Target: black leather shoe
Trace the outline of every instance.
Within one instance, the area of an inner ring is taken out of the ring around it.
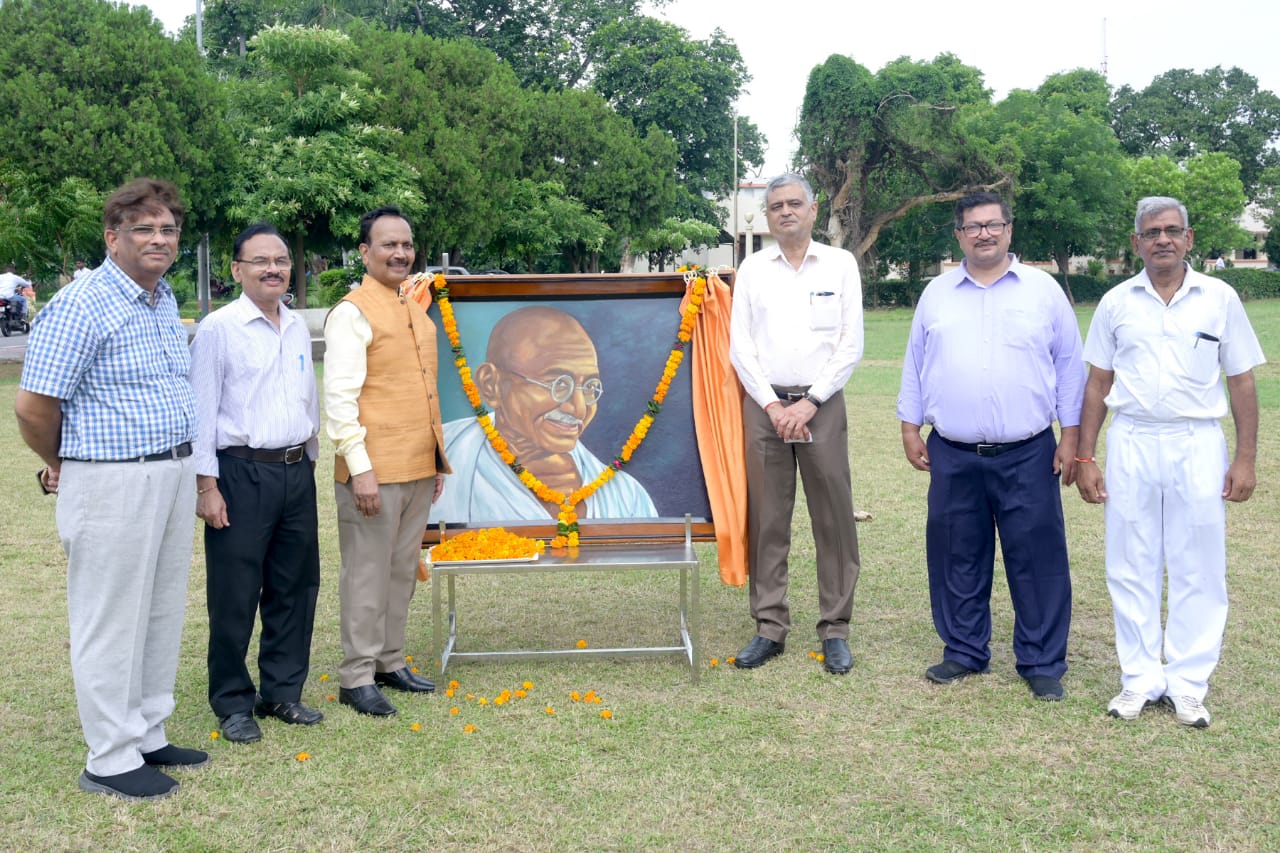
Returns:
[[[413,672],[407,666],[392,672],[375,672],[374,679],[376,684],[407,692],[428,693],[435,691],[435,686],[433,682]]]
[[[365,685],[354,688],[340,688],[339,695],[339,702],[352,708],[362,714],[383,717],[395,715],[398,711],[385,697],[375,685]]]
[[[204,751],[179,747],[169,744],[160,749],[141,754],[145,764],[158,767],[166,767],[195,769],[205,766],[209,761],[209,754]]]
[[[308,708],[300,702],[267,703],[259,697],[255,702],[254,713],[258,718],[274,717],[288,724],[309,726],[317,724],[323,720],[323,715],[320,711]]]
[[[179,787],[179,783],[153,766],[145,764],[125,773],[103,776],[97,776],[85,770],[79,778],[78,785],[81,790],[90,793],[100,793],[130,801],[140,801],[161,799],[175,793]]]
[[[851,670],[853,663],[852,656],[846,640],[842,638],[830,638],[823,641],[824,668],[830,673],[842,675],[847,673]]]
[[[231,742],[245,744],[259,741],[262,736],[261,729],[250,713],[246,712],[238,712],[227,716],[219,718],[219,724],[223,737]]]
[[[928,680],[938,684],[951,684],[972,675],[987,672],[985,668],[981,670],[974,670],[952,660],[943,660],[942,662],[927,669],[925,675]]]
[[[1036,699],[1044,701],[1061,701],[1064,696],[1064,690],[1060,680],[1049,676],[1030,676],[1026,680]]]
[[[782,654],[784,650],[784,643],[771,640],[757,634],[752,641],[735,656],[734,665],[739,668],[751,669],[759,667],[772,658]]]

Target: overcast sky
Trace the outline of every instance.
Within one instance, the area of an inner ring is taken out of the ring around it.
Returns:
[[[1051,3],[1040,0],[955,0],[881,0],[871,3],[843,0],[675,0],[655,14],[685,28],[695,39],[705,39],[718,26],[738,45],[753,80],[738,109],[758,126],[770,141],[761,175],[768,177],[786,168],[795,147],[792,135],[809,72],[832,54],[846,54],[873,71],[902,55],[925,61],[947,51],[982,71],[997,100],[1015,88],[1036,88],[1048,74],[1080,67],[1102,70],[1105,55],[1107,76],[1113,86],[1145,87],[1156,75],[1173,68],[1238,67],[1257,78],[1261,88],[1280,93],[1280,4],[1272,0],[1143,0],[1071,0]],[[195,0],[153,0],[147,4],[170,31],[176,31],[194,10]]]

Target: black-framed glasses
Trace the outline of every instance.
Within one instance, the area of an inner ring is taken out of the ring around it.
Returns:
[[[1155,242],[1163,235],[1172,240],[1177,240],[1184,236],[1188,229],[1180,226],[1168,226],[1163,228],[1153,228],[1145,230],[1139,233],[1138,236],[1143,242]]]
[[[508,371],[527,382],[547,389],[555,402],[562,403],[568,401],[576,390],[582,392],[586,405],[593,405],[597,404],[604,392],[603,385],[600,379],[593,377],[580,385],[576,384],[572,376],[565,374],[558,375],[549,382],[537,380],[515,371]]]
[[[158,233],[167,239],[177,238],[181,232],[181,228],[177,226],[163,226],[159,227],[148,225],[137,225],[126,227],[117,227],[112,230],[126,233],[137,239],[146,240],[152,239]]]
[[[293,265],[290,257],[278,257],[272,258],[256,257],[251,259],[236,259],[237,263],[244,264],[256,270],[261,271],[269,268],[273,266],[280,269],[290,269]]]
[[[992,236],[1000,236],[1011,222],[1002,220],[998,220],[985,223],[969,223],[960,227],[958,230],[970,237],[974,237],[980,234],[984,229]]]

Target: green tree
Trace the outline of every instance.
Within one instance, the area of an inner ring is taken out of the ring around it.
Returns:
[[[650,269],[656,268],[664,272],[668,264],[674,264],[676,256],[687,249],[699,249],[715,245],[720,231],[719,227],[697,219],[683,219],[668,216],[659,226],[649,229],[638,237],[631,247],[634,254],[647,254]]]
[[[826,215],[826,237],[832,244],[853,251],[865,270],[874,270],[873,250],[883,227],[922,205],[953,201],[974,190],[1004,187],[1011,180],[999,149],[966,132],[965,113],[989,106],[989,95],[982,84],[981,73],[947,53],[928,63],[899,58],[874,74],[848,57],[833,55],[810,73],[798,128],[800,162],[823,199]]]
[[[654,126],[640,138],[629,120],[618,115],[597,93],[575,90],[556,92],[536,93],[531,97],[529,129],[524,154],[524,176],[536,182],[554,181],[565,187],[566,192],[600,216],[610,226],[613,242],[597,254],[584,245],[565,252],[563,258],[568,271],[596,270],[602,253],[611,260],[629,257],[632,240],[664,220],[675,198],[676,145]]]
[[[707,40],[693,40],[682,28],[648,17],[631,17],[603,27],[589,40],[593,51],[603,57],[595,63],[592,87],[639,130],[656,126],[672,138],[678,150],[677,179],[681,192],[687,195],[679,207],[705,221],[721,225],[724,213],[706,198],[725,198],[732,194],[735,170],[734,129],[734,103],[751,78],[735,44],[717,28]],[[740,172],[763,163],[763,138],[752,122],[738,119],[737,140]]]
[[[1112,130],[1098,111],[1096,89],[1092,105],[1077,95],[1082,90],[1060,91],[1061,77],[1051,79],[1036,93],[1016,89],[993,110],[994,132],[1017,151],[1020,167],[1012,200],[1015,220],[1014,249],[1029,258],[1052,258],[1062,274],[1067,296],[1071,298],[1069,259],[1074,255],[1106,255],[1119,244],[1125,204],[1123,155]]]
[[[590,211],[578,200],[567,195],[563,185],[550,181],[538,183],[523,178],[513,184],[509,207],[497,224],[496,231],[487,249],[502,267],[515,260],[527,272],[536,272],[551,256],[564,251],[579,252],[579,243],[589,253],[600,253],[609,237],[610,229],[600,216]]]
[[[453,263],[469,263],[473,253],[481,254],[508,216],[521,215],[514,184],[521,176],[531,94],[521,89],[512,71],[488,50],[466,41],[447,41],[360,25],[349,28],[357,48],[356,59],[382,97],[378,114],[379,120],[402,131],[393,148],[399,160],[417,171],[419,190],[428,203],[415,231],[420,254],[432,264],[441,252],[448,252]]]
[[[294,239],[295,285],[300,305],[306,307],[306,241],[327,249],[355,242],[360,215],[371,208],[388,204],[398,205],[413,220],[425,209],[415,170],[392,154],[399,130],[366,122],[377,113],[379,97],[363,85],[363,76],[350,68],[354,48],[349,37],[336,31],[317,28],[274,26],[261,31],[249,41],[249,59],[261,77],[237,85],[233,117],[244,153],[243,167],[233,177],[235,193],[229,216],[241,224],[265,217]]]
[[[1189,221],[1195,232],[1193,260],[1199,260],[1211,254],[1247,244],[1249,237],[1238,223],[1247,202],[1239,173],[1240,165],[1225,154],[1212,153],[1195,156],[1182,165],[1168,157],[1145,157],[1127,161],[1128,176],[1125,182],[1128,188],[1125,228],[1131,232],[1138,199],[1150,196],[1170,196],[1178,199],[1187,207]]]
[[[1273,269],[1280,266],[1280,210],[1271,214],[1266,223],[1269,230],[1262,245],[1262,249],[1266,253],[1269,267]]]
[[[192,235],[217,218],[222,202],[226,174],[235,172],[235,147],[224,123],[225,100],[216,80],[208,75],[194,46],[169,40],[147,10],[88,0],[11,0],[0,5],[0,113],[6,117],[4,134],[0,134],[0,158],[26,173],[40,186],[53,190],[67,177],[79,177],[98,190],[108,190],[133,177],[145,175],[171,180],[179,186],[189,210],[185,232]]]
[[[102,206],[105,196],[81,178],[66,177],[53,187],[43,186],[28,174],[9,166],[0,170],[0,263],[14,262],[32,279],[44,281],[70,275],[75,259],[100,255],[103,250]]]
[[[1264,171],[1280,163],[1275,143],[1280,142],[1280,99],[1274,93],[1259,89],[1256,78],[1235,67],[1224,71],[1219,65],[1200,74],[1188,69],[1174,69],[1158,76],[1141,92],[1125,85],[1118,90],[1112,103],[1113,125],[1125,151],[1134,156],[1165,155],[1182,162],[1198,154],[1222,153],[1240,163],[1240,179],[1251,198],[1260,192]]]

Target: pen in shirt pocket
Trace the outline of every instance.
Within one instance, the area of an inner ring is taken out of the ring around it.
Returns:
[[[1220,343],[1220,339],[1214,335],[1201,331],[1197,331],[1194,336],[1196,341],[1192,348],[1198,347],[1200,340],[1205,340],[1214,343]]]
[[[815,297],[828,297],[836,295],[833,291],[819,291],[817,292],[811,292],[810,297],[811,305]]]

